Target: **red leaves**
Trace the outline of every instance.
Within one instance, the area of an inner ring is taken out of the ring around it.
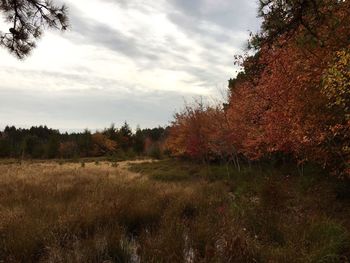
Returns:
[[[173,122],[167,142],[168,148],[176,155],[185,155],[189,157],[203,161],[207,161],[219,158],[224,158],[236,152],[233,143],[232,132],[229,128],[229,124],[224,111],[219,107],[215,107],[205,106],[201,103],[197,103],[192,106],[187,106],[183,112],[176,114],[175,119]]]
[[[322,91],[324,75],[335,55],[334,51],[348,49],[349,41],[347,37],[349,32],[350,16],[345,14],[342,8],[337,8],[331,16],[340,18],[338,27],[329,27],[327,18],[319,27],[317,34],[322,40],[322,45],[302,39],[304,30],[300,28],[295,31],[294,36],[280,36],[270,45],[263,45],[255,55],[244,59],[242,63],[245,71],[238,75],[236,79],[230,80],[230,90],[229,103],[225,105],[225,109],[214,107],[204,107],[200,104],[193,107],[186,107],[185,111],[176,115],[168,141],[174,153],[198,159],[207,160],[218,158],[226,158],[232,155],[242,154],[251,159],[257,159],[275,153],[282,153],[293,156],[298,161],[312,160],[318,162],[339,174],[349,171],[350,153],[350,130],[349,123],[345,123],[338,111],[328,107],[329,99]],[[345,1],[341,4],[350,9],[349,2]]]

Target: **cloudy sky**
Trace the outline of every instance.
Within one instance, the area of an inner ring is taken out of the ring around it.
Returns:
[[[212,99],[222,98],[229,78],[235,75],[236,70],[233,64],[233,56],[243,51],[250,31],[257,31],[260,23],[256,17],[257,5],[255,0],[70,0],[66,0],[69,11],[71,29],[67,32],[46,32],[31,56],[23,61],[19,61],[5,50],[0,49],[0,129],[7,125],[14,125],[22,127],[45,124],[51,127],[63,130],[97,129],[109,126],[112,122],[119,126],[126,119],[134,129],[138,123],[142,128],[168,124],[174,112],[182,107],[184,101],[200,96]],[[7,31],[9,26],[0,21],[0,30]]]

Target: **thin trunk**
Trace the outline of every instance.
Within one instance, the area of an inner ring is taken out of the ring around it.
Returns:
[[[239,172],[241,172],[241,169],[238,156],[236,153],[235,158],[236,156],[237,167]]]

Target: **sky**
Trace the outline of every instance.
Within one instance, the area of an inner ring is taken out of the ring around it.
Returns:
[[[0,47],[0,130],[8,124],[26,128],[35,125],[43,125],[63,131],[75,131],[87,128],[92,130],[106,128],[113,122],[119,127],[126,119],[133,129],[138,125],[144,128],[169,125],[174,113],[182,108],[184,103],[199,97],[213,101],[225,99],[227,80],[236,75],[237,69],[234,65],[234,54],[240,54],[245,50],[250,31],[255,32],[259,29],[259,21],[256,17],[257,11],[257,4],[255,0],[71,0],[64,0],[69,9],[70,27],[66,32],[47,31],[39,41],[37,47],[27,59],[20,61]],[[0,20],[0,31],[7,31],[9,26]]]

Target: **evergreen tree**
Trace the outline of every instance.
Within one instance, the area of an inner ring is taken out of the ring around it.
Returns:
[[[16,56],[21,59],[28,55],[33,48],[35,47],[36,41],[42,34],[45,28],[53,28],[62,30],[66,30],[68,25],[67,10],[66,6],[62,5],[56,5],[50,1],[40,0],[0,0],[0,12],[2,12],[10,26],[7,32],[0,32],[0,46],[4,47]]]

